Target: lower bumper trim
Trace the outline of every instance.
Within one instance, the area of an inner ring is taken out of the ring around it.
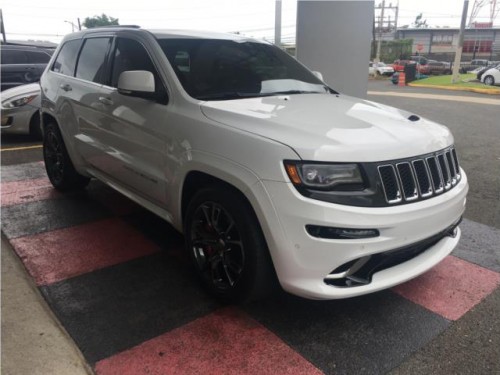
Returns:
[[[338,287],[352,287],[366,285],[371,283],[373,274],[400,264],[410,260],[423,253],[447,236],[452,238],[456,237],[457,232],[457,228],[462,219],[460,219],[444,230],[426,239],[410,245],[400,248],[391,250],[352,260],[339,266],[323,279],[327,285]]]

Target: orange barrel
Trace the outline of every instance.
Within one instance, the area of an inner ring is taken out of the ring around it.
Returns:
[[[398,81],[398,86],[405,86],[406,84],[405,80],[406,76],[405,78],[405,74],[404,72],[400,72],[399,74]]]

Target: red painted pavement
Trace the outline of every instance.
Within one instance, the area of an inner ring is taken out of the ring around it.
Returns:
[[[225,308],[137,346],[131,349],[96,363],[96,374],[101,375],[134,375],[201,374],[206,375],[215,374],[274,374],[295,374],[299,375],[318,374],[322,372],[288,346],[275,335],[243,312],[235,308]]]
[[[48,178],[44,177],[45,178],[32,179],[17,181],[2,182],[1,187],[1,206],[7,206],[26,203],[41,200],[58,198],[64,196],[55,190],[52,186]]]
[[[11,243],[15,250],[38,285],[45,285],[137,258],[154,253],[159,250],[158,246],[145,237],[134,228],[118,218],[114,218],[68,228],[56,230],[35,235],[13,239]]]
[[[457,320],[500,285],[500,274],[452,256],[449,256],[434,268],[425,274],[406,283],[393,288],[395,292],[412,301],[450,320]]]

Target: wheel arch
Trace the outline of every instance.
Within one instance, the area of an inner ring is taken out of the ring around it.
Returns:
[[[40,137],[42,134],[42,126],[40,117],[40,113],[39,111],[35,111],[32,115],[30,119],[29,126],[29,130],[30,136]],[[36,127],[38,127],[38,131],[37,129]]]
[[[59,125],[55,117],[45,112],[41,112],[41,119],[40,117],[42,131],[45,131],[45,127],[48,126],[46,125],[52,122],[56,124],[59,128]]]
[[[189,203],[193,197],[199,190],[212,185],[220,185],[233,191],[240,196],[245,203],[251,209],[257,219],[257,216],[254,208],[250,201],[244,192],[233,184],[223,179],[208,173],[197,170],[193,170],[188,172],[184,179],[182,187],[180,211],[180,216],[183,224],[187,209]]]
[[[68,153],[75,169],[77,170],[79,174],[90,177],[90,176],[86,170],[86,164],[83,159],[76,150],[72,142],[68,142],[66,137],[68,136],[63,129],[55,116],[42,110],[41,113],[41,125],[42,135],[45,134],[45,131],[48,124],[53,123],[57,126],[63,137],[64,142]]]

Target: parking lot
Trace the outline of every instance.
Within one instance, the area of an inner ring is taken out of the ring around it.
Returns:
[[[383,374],[450,373],[489,374],[500,373],[500,177],[500,125],[498,119],[500,98],[468,93],[394,86],[387,81],[370,81],[368,99],[408,110],[448,126],[454,135],[461,165],[468,174],[470,189],[462,228],[463,236],[458,248],[438,266],[416,279],[393,289],[351,299],[325,302],[309,301],[280,292],[268,300],[241,306],[222,305],[203,292],[196,282],[183,249],[183,238],[166,223],[97,181],[93,181],[85,192],[66,194],[55,192],[45,175],[40,144],[25,137],[2,137],[2,234],[10,243],[51,310],[74,341],[93,371],[98,374],[196,374],[200,373],[279,374]]]

